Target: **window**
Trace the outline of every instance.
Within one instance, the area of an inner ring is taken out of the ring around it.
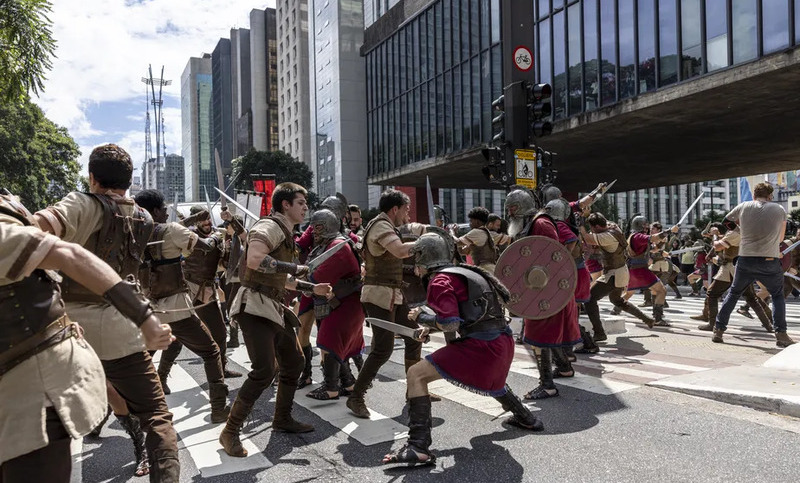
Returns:
[[[616,36],[616,25],[614,7],[613,2],[601,1],[600,5],[601,31],[600,29],[601,47],[601,61],[602,65],[600,90],[601,100],[601,105],[607,105],[617,102],[616,67],[617,63],[615,38]],[[621,37],[620,42],[620,49],[624,43]],[[630,47],[632,50],[634,44],[631,40]],[[622,22],[622,14],[620,11],[620,22]],[[631,34],[633,31],[631,24]]]
[[[789,46],[789,23],[788,19],[789,7],[788,0],[773,0],[771,1],[762,3],[763,43],[763,50],[765,54],[785,48]]]
[[[540,70],[539,83],[551,83],[552,78],[551,69],[551,53],[550,30],[550,21],[546,20],[538,24],[539,28],[539,40],[538,44],[539,54],[539,68]]]
[[[677,25],[676,0],[659,0],[658,20],[659,24],[659,85],[662,86],[677,82],[678,78],[677,53]]]
[[[757,54],[757,4],[756,0],[739,0],[732,3],[733,51],[733,60],[734,64],[744,62],[756,58]]]
[[[553,103],[554,119],[560,119],[566,117],[566,74],[565,29],[564,23],[565,19],[564,10],[553,15],[553,67],[554,71],[553,76]]]
[[[687,79],[700,75],[702,63],[701,31],[701,7],[700,0],[681,0],[681,29],[682,49],[681,74],[683,79]]]
[[[581,36],[581,5],[576,3],[568,8],[568,60],[567,64],[568,68],[568,92],[569,116],[582,112],[582,100],[583,86],[581,60],[581,51],[582,47]]]
[[[583,4],[584,26],[584,67],[585,75],[583,92],[585,96],[585,110],[590,111],[596,109],[598,105],[599,81],[598,38],[597,22],[598,18],[597,9],[598,7],[597,0],[585,0]]]
[[[654,0],[638,0],[638,25],[639,55],[638,59],[639,91],[644,92],[652,90],[656,88],[655,42],[655,15]]]
[[[726,0],[706,0],[706,40],[707,62],[707,71],[712,71],[728,66],[727,22],[727,17]]]

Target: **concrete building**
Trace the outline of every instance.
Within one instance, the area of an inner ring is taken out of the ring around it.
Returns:
[[[250,12],[250,70],[252,145],[255,149],[263,151],[271,151],[278,148],[278,86],[277,82],[278,72],[278,50],[276,38],[276,13],[275,9],[268,8],[263,10],[255,9]],[[244,122],[240,119],[240,127],[244,127]]]
[[[168,203],[174,202],[176,194],[178,202],[185,202],[185,162],[183,157],[177,154],[169,154],[164,157],[163,164],[163,176],[159,178],[163,180],[163,184],[157,188],[161,191]],[[208,196],[212,196],[211,191]]]
[[[185,200],[191,202],[204,200],[203,187],[211,194],[217,184],[213,153],[212,104],[212,65],[210,53],[198,58],[190,58],[181,76],[182,157],[185,161]]]
[[[315,141],[311,149],[315,175],[315,190],[322,198],[340,192],[345,194],[350,202],[363,206],[368,205],[368,193],[366,179],[367,157],[365,79],[365,61],[360,55],[360,48],[363,42],[363,0],[309,0],[309,32],[311,124]]]
[[[279,115],[279,128],[278,147],[300,161],[305,163],[314,171],[315,165],[311,147],[313,134],[310,119],[309,60],[309,9],[308,0],[276,0],[277,40],[277,53],[278,99],[277,108]]]
[[[253,147],[252,124],[252,110],[250,48],[250,29],[231,29],[230,35],[231,47],[231,95],[233,102],[234,141],[232,159],[246,154]]]
[[[583,191],[601,179],[620,179],[614,189],[627,190],[690,183],[765,172],[776,172],[796,168],[800,153],[794,134],[800,127],[800,97],[793,94],[800,78],[800,9],[793,0],[726,0],[537,0],[531,25],[530,43],[536,80],[553,85],[554,134],[539,141],[543,148],[558,153],[554,166],[558,171],[558,183],[567,191]],[[491,141],[491,101],[502,92],[504,58],[501,45],[502,5],[511,5],[511,0],[401,0],[380,16],[387,2],[367,0],[373,10],[362,50],[367,59],[369,139],[369,179],[372,184],[424,186],[426,174],[441,188],[487,188],[481,169],[487,164],[480,150]]]
[[[223,174],[230,174],[235,142],[234,135],[235,130],[234,113],[234,100],[232,92],[231,39],[220,38],[212,54],[211,62],[212,66],[212,79],[213,149],[219,153]],[[215,201],[218,197],[216,191],[211,190],[208,195]]]

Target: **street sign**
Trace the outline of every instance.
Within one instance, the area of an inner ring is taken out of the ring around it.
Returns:
[[[526,47],[522,46],[518,46],[513,53],[513,58],[515,66],[520,70],[524,72],[528,71],[532,68],[533,64],[533,56],[530,50]]]
[[[537,185],[536,167],[537,163],[536,158],[536,151],[532,150],[526,150],[516,149],[514,153],[516,177],[516,184],[531,189],[535,189]]]

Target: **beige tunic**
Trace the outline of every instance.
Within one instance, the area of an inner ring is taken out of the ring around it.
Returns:
[[[402,290],[399,288],[365,284],[362,289],[361,295],[360,299],[362,303],[370,303],[386,310],[393,310],[394,305],[403,305],[403,297]],[[379,223],[372,227],[369,232],[370,238],[364,240],[365,248],[369,250],[372,255],[377,257],[383,255],[386,251],[386,247],[395,241],[400,239],[391,227],[395,225],[385,213],[381,213],[377,217],[385,219],[391,223],[391,226],[385,223]]]
[[[146,350],[139,328],[110,305],[104,304],[86,304],[69,302],[67,306],[67,312],[71,319],[77,322],[84,328],[86,340],[91,344],[101,360],[111,360],[120,358]],[[83,193],[73,192],[54,205],[36,213],[48,220],[58,236],[65,241],[84,245],[93,233],[102,227],[103,209],[95,199]],[[108,195],[118,200],[122,214],[133,215],[134,203],[132,199],[116,195],[109,191]]]
[[[619,247],[619,243],[612,233],[608,232],[602,232],[600,233],[588,233],[586,237],[586,242],[592,245],[599,246],[604,250],[610,253],[616,251]],[[627,287],[629,280],[629,273],[627,265],[623,265],[622,267],[606,271],[604,268],[603,274],[596,281],[606,284],[613,275],[614,279],[615,287],[622,288]]]
[[[482,248],[488,241],[489,235],[484,229],[472,229],[459,239],[468,248],[474,245]],[[479,265],[482,268],[494,274],[495,264],[490,262],[485,262]]]
[[[100,360],[90,346],[85,341],[72,337],[31,357],[15,367],[0,379],[0,463],[41,448],[49,444],[45,429],[45,407],[54,407],[71,438],[79,438],[91,431],[105,416],[107,404],[105,378]],[[33,227],[25,227],[17,220],[9,216],[0,214],[0,285],[7,285],[27,277],[46,256],[58,239]]]
[[[735,271],[735,266],[731,261],[720,266],[719,269],[713,279],[723,282],[732,282]],[[734,230],[728,231],[720,241],[726,244],[730,247],[739,246],[741,241],[741,235],[738,228]]]
[[[192,251],[196,244],[198,236],[187,228],[177,223],[169,223],[164,231],[162,249],[162,258],[167,259],[177,258],[182,255],[187,257]],[[153,299],[152,304],[155,310],[182,310],[178,312],[159,313],[158,318],[163,323],[171,323],[189,318],[194,312],[192,302],[188,291],[158,299]]]
[[[232,317],[242,312],[267,319],[279,325],[284,327],[284,305],[258,292],[242,286],[235,295],[230,311]],[[284,232],[276,222],[264,217],[254,224],[248,233],[247,242],[257,240],[267,245],[270,253],[283,242],[285,238]],[[291,232],[293,227],[281,213],[276,213],[272,216],[276,218]],[[241,309],[244,304],[244,310]]]

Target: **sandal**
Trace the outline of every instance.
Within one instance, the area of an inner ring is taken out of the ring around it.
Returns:
[[[575,376],[575,372],[576,371],[572,370],[565,374],[558,371],[554,371],[553,378],[570,378]]]
[[[314,399],[323,401],[328,400],[339,400],[339,395],[334,396],[330,396],[325,386],[320,386],[317,388],[307,393],[306,396]]]
[[[555,397],[559,395],[558,389],[555,389],[556,392],[554,394],[550,394],[544,387],[540,385],[523,396],[525,400],[537,400]]]
[[[424,465],[429,465],[434,464],[436,458],[434,454],[428,451],[422,450],[406,443],[403,447],[392,453],[385,455],[383,460],[383,464],[389,464],[406,463],[412,466],[417,464]],[[424,455],[429,459],[423,460],[419,458]]]

